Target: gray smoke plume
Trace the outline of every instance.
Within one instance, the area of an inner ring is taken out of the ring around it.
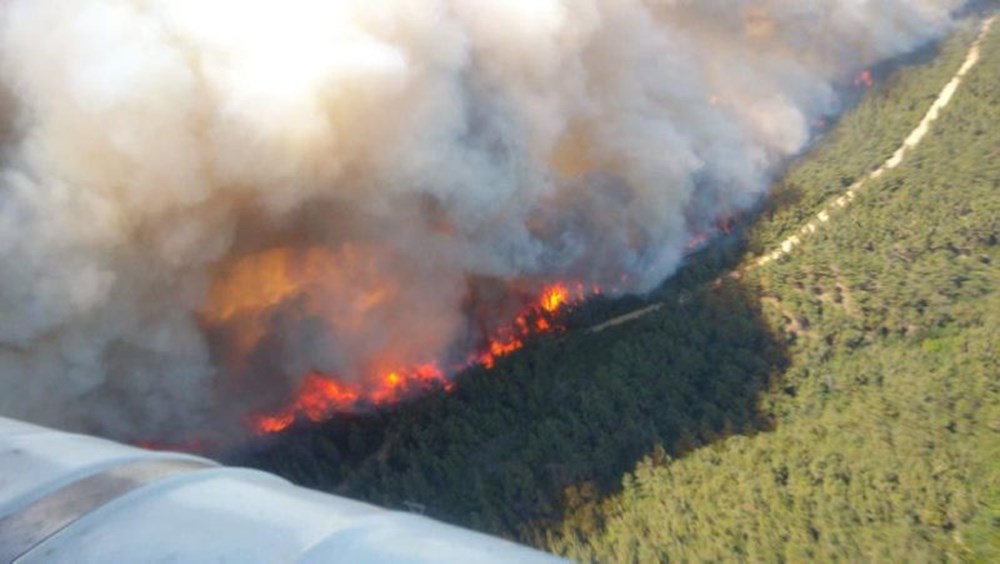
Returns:
[[[444,357],[476,340],[475,301],[493,300],[561,278],[644,292],[672,273],[691,237],[719,216],[745,209],[760,197],[778,163],[805,147],[813,120],[839,110],[835,85],[876,61],[899,54],[945,32],[956,0],[348,0],[5,0],[0,12],[0,414],[116,436],[178,436],[196,429],[234,427],[246,409],[278,403],[311,368],[358,380],[371,371]]]

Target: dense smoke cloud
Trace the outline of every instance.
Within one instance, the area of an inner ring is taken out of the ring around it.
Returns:
[[[0,414],[121,436],[164,436],[237,420],[242,410],[279,400],[311,368],[358,379],[371,370],[448,355],[475,341],[477,300],[503,304],[503,296],[559,277],[643,292],[673,272],[689,239],[721,215],[747,208],[761,195],[776,164],[805,147],[813,120],[839,110],[834,85],[874,62],[908,50],[946,30],[955,0],[504,0],[269,1],[265,0],[6,0],[0,11]]]

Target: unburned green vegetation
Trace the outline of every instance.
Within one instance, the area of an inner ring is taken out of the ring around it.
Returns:
[[[923,144],[898,168],[869,183],[853,203],[787,257],[735,280],[725,275],[799,228],[824,202],[884,161],[916,123],[959,65],[975,34],[971,27],[948,40],[931,62],[901,71],[871,93],[809,156],[793,166],[743,238],[732,237],[700,253],[650,298],[665,305],[639,319],[595,334],[581,329],[622,312],[624,306],[601,299],[570,313],[567,334],[543,337],[488,371],[475,368],[459,376],[455,393],[427,397],[393,411],[337,419],[317,428],[299,429],[248,458],[253,463],[309,484],[396,508],[419,507],[431,516],[517,539],[584,561],[727,560],[995,560],[1000,554],[1000,33],[994,32],[983,46],[982,58]],[[643,306],[644,301],[632,297],[624,310]]]

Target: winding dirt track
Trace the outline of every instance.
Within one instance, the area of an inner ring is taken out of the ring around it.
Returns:
[[[656,303],[651,305],[635,310],[627,314],[613,318],[607,321],[603,322],[588,329],[588,332],[597,333],[613,326],[619,325],[642,317],[660,309],[665,305],[662,303]]]
[[[879,178],[888,171],[896,168],[903,163],[910,152],[917,148],[929,132],[932,124],[939,118],[943,109],[948,106],[961,85],[964,78],[979,61],[981,45],[990,32],[997,16],[993,16],[984,22],[979,35],[971,47],[962,66],[940,93],[922,120],[903,142],[893,155],[878,168],[866,177],[850,186],[845,193],[828,202],[817,215],[815,219],[802,226],[796,235],[789,236],[770,252],[759,257],[748,266],[736,271],[739,275],[745,273],[755,266],[763,266],[788,254],[802,243],[804,239],[818,230],[822,224],[828,223],[835,211],[846,208],[856,197],[857,193],[865,187],[869,181]]]
[[[887,172],[901,165],[909,154],[918,147],[930,131],[933,123],[940,117],[942,110],[948,106],[967,75],[979,63],[982,44],[990,33],[997,16],[992,16],[983,23],[979,35],[970,48],[963,63],[951,80],[947,83],[916,128],[909,134],[894,154],[878,168],[859,181],[850,186],[844,193],[829,201],[813,219],[801,227],[796,234],[785,239],[769,252],[749,261],[745,266],[732,271],[727,275],[731,278],[739,278],[756,268],[762,267],[789,254],[803,242],[806,238],[815,233],[825,224],[830,222],[833,214],[848,207],[856,197],[859,191],[865,188],[869,181],[877,179]],[[608,328],[638,319],[663,307],[663,303],[650,305],[604,322],[590,328],[587,332],[596,333]]]

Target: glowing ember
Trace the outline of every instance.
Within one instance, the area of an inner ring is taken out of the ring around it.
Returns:
[[[520,338],[513,336],[506,336],[499,339],[494,339],[490,340],[487,350],[479,354],[476,360],[486,368],[493,368],[498,357],[506,356],[522,348],[524,343]]]
[[[727,235],[731,235],[735,229],[740,219],[739,214],[727,214],[717,217],[712,227],[705,231],[695,233],[687,243],[685,249],[686,253],[692,253],[698,251],[708,243],[715,236],[719,234]]]
[[[332,413],[350,408],[362,397],[360,391],[317,373],[309,373],[296,394],[296,401],[279,412],[269,415],[252,416],[250,422],[253,429],[261,433],[273,433],[281,431],[292,425],[299,415],[315,422],[321,421]]]
[[[295,419],[295,414],[291,412],[285,412],[279,415],[269,416],[262,416],[251,418],[251,425],[258,434],[266,434],[277,433],[286,429],[294,423]]]
[[[452,385],[437,365],[432,363],[418,366],[405,372],[395,371],[390,372],[381,378],[377,387],[367,395],[367,400],[376,405],[383,405],[390,404],[400,401],[409,392],[415,389],[425,389],[435,387],[450,389]]]
[[[685,250],[689,253],[699,250],[703,246],[709,241],[710,237],[709,233],[698,233],[691,238],[686,245]]]
[[[716,226],[720,232],[726,235],[731,235],[736,225],[738,218],[734,215],[724,215],[716,219]]]
[[[872,72],[869,70],[864,70],[855,78],[854,85],[860,87],[871,88],[874,84],[874,80]]]
[[[258,434],[271,434],[283,431],[301,419],[317,422],[325,420],[337,413],[355,410],[361,405],[378,406],[391,405],[414,393],[431,389],[451,390],[454,386],[437,364],[427,363],[405,369],[387,371],[380,377],[354,384],[342,383],[334,377],[314,372],[307,375],[290,404],[276,412],[251,416],[248,424]],[[522,348],[529,336],[558,330],[554,317],[567,306],[581,301],[588,294],[581,284],[576,284],[572,292],[566,283],[557,283],[543,289],[538,299],[526,306],[510,325],[502,327],[488,339],[480,352],[470,357],[469,364],[480,364],[487,368],[494,367],[497,359],[508,355]],[[595,294],[600,293],[600,288],[594,286],[590,291]]]
[[[560,309],[569,299],[569,295],[568,291],[564,285],[560,283],[545,290],[541,298],[541,306],[543,310],[549,313],[554,313]]]
[[[436,364],[430,363],[417,366],[407,371],[390,371],[376,381],[374,385],[345,384],[334,377],[314,372],[308,374],[295,395],[296,400],[276,413],[256,415],[249,418],[249,425],[258,434],[270,434],[283,431],[302,418],[315,422],[323,421],[336,413],[355,410],[360,404],[383,405],[395,403],[417,390],[426,390],[436,388],[450,390],[453,386]]]
[[[553,317],[566,306],[583,300],[586,296],[586,292],[582,284],[576,284],[572,293],[565,283],[559,282],[544,288],[536,302],[529,305],[516,318],[513,326],[502,328],[488,340],[487,346],[473,359],[487,368],[494,367],[497,358],[506,356],[522,348],[526,339],[532,335],[550,332],[556,330]],[[600,289],[595,286],[592,290],[592,294],[600,294]]]

